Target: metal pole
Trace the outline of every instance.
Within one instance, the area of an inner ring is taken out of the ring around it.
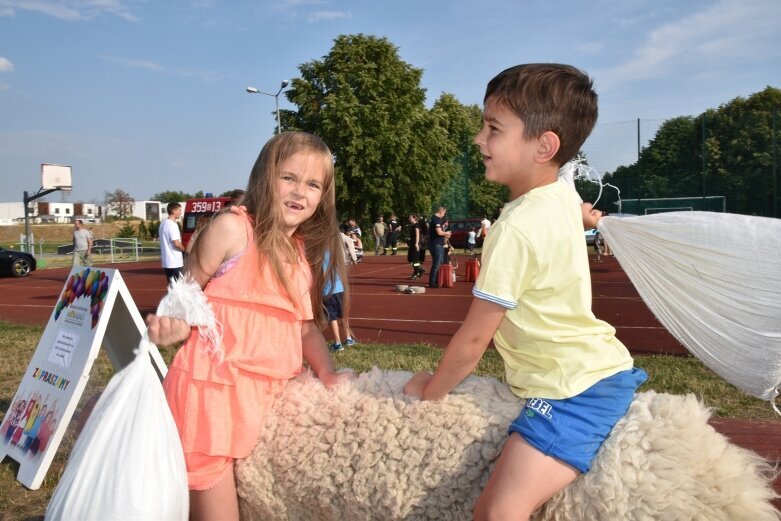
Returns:
[[[705,210],[706,194],[706,175],[707,169],[706,146],[706,115],[707,114],[703,113],[702,122],[702,190],[703,206],[703,210]]]
[[[777,218],[781,217],[778,210],[779,191],[778,168],[778,139],[777,128],[778,110],[774,108],[772,115],[772,134],[771,138],[773,158],[772,176],[773,196],[773,216]]]
[[[277,124],[277,133],[281,135],[281,126],[280,115],[278,98],[279,96],[279,91],[275,97],[276,108]]]
[[[28,192],[24,190],[23,194],[24,208],[25,232],[25,245],[26,243],[25,251],[28,252],[30,251],[30,241],[29,218],[29,210],[28,206],[29,202]]]

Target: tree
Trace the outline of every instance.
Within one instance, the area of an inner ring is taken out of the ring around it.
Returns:
[[[151,199],[154,201],[159,201],[165,204],[173,202],[180,202],[188,200],[194,197],[190,194],[179,191],[170,191],[170,190],[154,194]]]
[[[117,238],[130,238],[136,236],[136,230],[134,226],[129,222],[125,222],[122,227],[118,231],[115,236]]]
[[[482,126],[482,112],[477,105],[463,105],[452,94],[443,93],[435,103],[431,110],[432,114],[446,131],[456,153],[453,160],[456,173],[441,202],[449,209],[448,214],[452,217],[492,216],[508,199],[509,195],[506,187],[486,180],[482,154],[473,139]]]
[[[665,121],[647,147],[641,151],[639,160],[633,165],[619,167],[607,180],[620,187],[623,199],[674,197],[726,196],[727,212],[772,216],[774,192],[772,187],[774,144],[779,129],[773,130],[773,122],[781,110],[781,90],[771,87],[745,98],[738,97],[716,109],[710,109],[696,117],[678,117]]]
[[[149,231],[145,223],[143,220],[139,222],[138,227],[138,235],[140,240],[144,240],[148,238],[149,234]]]
[[[322,137],[334,153],[336,170],[337,204],[342,212],[357,219],[365,227],[371,226],[373,216],[393,211],[399,215],[429,211],[454,173],[452,160],[457,153],[446,131],[424,106],[425,91],[420,85],[422,71],[401,60],[397,48],[386,39],[359,34],[338,36],[328,56],[298,66],[302,77],[293,79],[292,86],[285,94],[290,102],[298,107],[298,111],[282,111],[283,125],[286,129],[304,130]]]
[[[105,192],[105,205],[110,213],[115,214],[118,218],[123,219],[131,216],[135,200],[126,192],[118,188],[113,192]]]

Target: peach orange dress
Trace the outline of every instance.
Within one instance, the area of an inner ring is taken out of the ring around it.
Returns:
[[[214,485],[226,472],[224,465],[199,474],[198,466],[208,467],[209,457],[218,457],[232,465],[233,459],[246,457],[254,447],[274,400],[288,380],[298,375],[302,369],[302,323],[313,318],[309,292],[312,281],[311,270],[304,257],[302,248],[297,264],[287,266],[287,280],[297,303],[293,302],[276,280],[269,263],[260,259],[254,243],[250,219],[243,207],[232,207],[234,212],[246,218],[247,248],[224,264],[206,285],[204,291],[222,328],[222,348],[224,355],[222,362],[210,354],[207,342],[196,329],[175,356],[164,382],[165,393],[179,432],[188,468],[190,489],[206,489]]]

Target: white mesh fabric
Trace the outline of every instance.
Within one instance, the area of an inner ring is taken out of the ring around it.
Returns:
[[[644,216],[621,218],[608,216],[601,219],[598,228],[642,298],[663,325],[698,359],[732,384],[749,394],[772,402],[778,394],[781,383],[781,220],[768,218],[709,212],[673,212]]]

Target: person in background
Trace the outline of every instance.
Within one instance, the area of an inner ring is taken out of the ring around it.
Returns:
[[[392,212],[390,218],[388,222],[388,232],[387,238],[386,245],[390,246],[391,250],[391,255],[396,255],[397,253],[399,235],[402,228],[397,216]]]
[[[241,189],[234,189],[230,194],[230,201],[226,207],[235,206],[240,206],[242,203],[245,196],[245,191]]]
[[[355,220],[356,219],[350,218],[348,221],[348,232],[353,232],[357,234],[360,238],[362,236],[362,232],[360,228],[357,224]]]
[[[445,231],[442,225],[447,209],[441,205],[431,218],[429,224],[429,248],[432,258],[432,265],[429,277],[429,288],[438,288],[438,276],[439,268],[444,261],[445,253],[445,240],[450,237],[450,232]]]
[[[183,253],[186,249],[181,241],[181,233],[177,221],[181,215],[182,209],[180,203],[176,202],[172,202],[167,204],[167,218],[161,224],[158,232],[161,251],[161,258],[162,266],[169,284],[175,279],[181,277],[184,263]]]
[[[474,251],[476,244],[476,228],[471,226],[467,235],[467,244],[466,248],[465,253],[469,252],[469,255],[474,255]]]
[[[358,262],[362,262],[363,252],[363,247],[361,238],[354,231],[350,231],[350,239],[352,240],[356,257]]]
[[[597,230],[594,236],[594,246],[596,257],[595,262],[602,263],[603,247],[603,239],[601,233]]]
[[[91,232],[84,228],[83,220],[77,219],[74,223],[73,240],[73,266],[91,266],[91,252],[93,245],[93,237]]]
[[[382,251],[382,255],[386,255],[386,246],[385,242],[387,230],[387,226],[384,221],[384,217],[380,214],[373,226],[373,233],[375,241],[375,250],[374,254],[378,256],[381,249]]]
[[[327,320],[331,329],[334,341],[329,347],[330,352],[342,351],[345,346],[349,347],[357,344],[357,340],[349,325],[348,315],[349,309],[349,304],[345,299],[345,287],[342,277],[337,271],[334,275],[334,281],[326,280],[326,285],[323,291],[323,303],[327,316]],[[339,326],[340,319],[345,333],[345,341],[342,345]],[[324,267],[327,270],[330,260],[330,256],[326,256]]]
[[[477,237],[481,237],[485,238],[491,226],[491,222],[485,214],[484,214],[481,221],[481,228],[476,234]]]
[[[275,136],[264,146],[252,170],[243,205],[218,214],[200,236],[187,264],[187,272],[202,288],[224,332],[217,345],[188,324],[176,318],[153,315],[147,317],[149,339],[157,345],[171,345],[187,339],[174,358],[162,385],[182,442],[190,491],[190,520],[239,520],[239,510],[233,462],[249,455],[254,449],[274,402],[289,381],[304,371],[303,361],[328,389],[352,375],[335,371],[322,330],[327,325],[323,304],[323,289],[343,267],[336,217],[333,154],[318,137],[302,132],[284,132]],[[326,254],[332,261],[324,271]]]
[[[413,270],[410,280],[419,278],[426,272],[422,266],[423,258],[425,251],[425,246],[423,242],[424,235],[422,231],[419,217],[414,214],[409,214],[409,220],[410,226],[409,230],[408,249],[407,260],[411,263]]]

